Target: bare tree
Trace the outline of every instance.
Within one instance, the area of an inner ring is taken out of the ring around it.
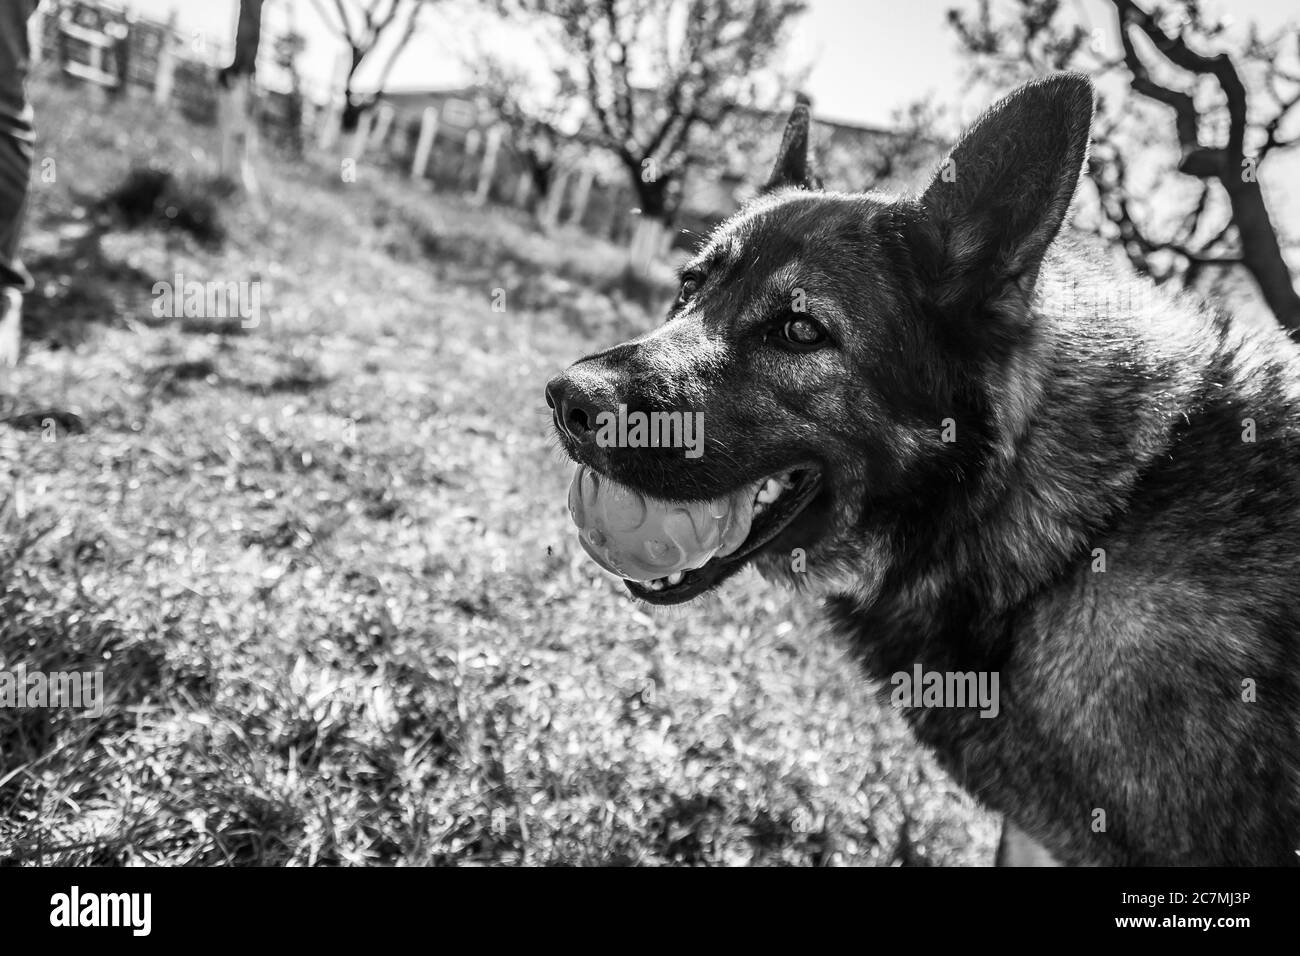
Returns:
[[[803,0],[518,0],[501,6],[532,12],[558,25],[558,39],[565,52],[562,81],[579,93],[591,117],[589,136],[616,156],[629,175],[640,204],[641,223],[657,235],[644,245],[651,250],[660,244],[680,200],[682,181],[699,152],[699,140],[741,105],[758,99],[756,77],[773,63],[793,18],[804,10]]]
[[[930,101],[920,100],[894,112],[889,128],[876,130],[868,138],[859,134],[845,135],[832,124],[826,124],[827,131],[814,146],[814,168],[829,187],[850,191],[865,191],[878,188],[894,188],[929,171],[943,156],[946,145],[935,137],[935,128],[942,124],[941,110]]]
[[[1300,30],[1292,26],[1266,38],[1252,28],[1243,46],[1230,51],[1227,25],[1206,15],[1197,0],[1149,11],[1131,0],[1111,0],[1119,49],[1109,51],[1106,30],[1083,23],[1065,21],[1060,0],[1013,0],[1006,15],[995,15],[989,0],[979,0],[973,13],[951,9],[948,19],[986,77],[1007,82],[1023,72],[1075,69],[1122,78],[1137,102],[1125,97],[1100,102],[1089,173],[1099,198],[1099,233],[1118,241],[1135,267],[1159,281],[1195,282],[1206,269],[1245,269],[1276,319],[1289,330],[1300,330],[1300,299],[1258,178],[1261,165],[1270,155],[1294,145],[1300,137],[1283,138],[1283,130],[1300,111]],[[1136,158],[1163,144],[1175,177],[1148,176],[1159,196],[1144,203],[1134,182]],[[1144,105],[1172,114],[1172,129],[1164,133]]]
[[[527,172],[529,180],[529,211],[538,220],[547,205],[563,145],[569,138],[559,130],[573,106],[574,92],[571,87],[555,90],[540,98],[535,95],[535,85],[525,73],[490,55],[482,54],[474,62],[476,81],[495,119],[509,130],[505,143]]]
[[[324,0],[312,0],[319,14],[328,27],[347,45],[350,57],[344,87],[344,104],[340,124],[342,133],[351,134],[357,130],[362,116],[381,99],[393,67],[410,40],[415,34],[423,7],[428,0],[333,0],[331,10]],[[385,36],[399,23],[403,24],[387,59],[381,68],[373,94],[359,95],[354,86],[356,74]],[[399,16],[404,9],[406,13],[404,20]]]

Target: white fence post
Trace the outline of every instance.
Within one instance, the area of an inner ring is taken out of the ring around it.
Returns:
[[[438,126],[438,111],[436,107],[429,106],[423,112],[419,136],[410,174],[412,178],[419,179],[423,178],[427,172],[428,163]]]
[[[29,52],[30,67],[34,68],[42,62],[44,55],[43,47],[45,20],[47,15],[44,0],[40,1],[37,8],[31,15],[27,22],[29,46]]]
[[[168,20],[165,28],[161,35],[154,85],[153,96],[154,103],[159,106],[165,106],[171,98],[174,83],[175,53],[174,49],[176,40],[174,29],[176,15],[174,10]]]
[[[317,132],[317,145],[322,151],[331,149],[334,145],[339,134],[339,124],[341,120],[341,104],[338,96],[332,94],[321,111],[318,118],[319,124]]]
[[[585,214],[595,173],[594,169],[590,166],[584,166],[581,171],[572,203],[572,209],[567,221],[571,225],[580,225]]]
[[[475,196],[475,202],[481,204],[487,201],[495,172],[502,138],[502,127],[493,125],[488,131],[484,156],[480,166],[478,184]]]
[[[386,140],[395,116],[395,109],[389,103],[381,103],[376,110],[376,116],[370,132],[367,148],[371,150],[381,148]]]

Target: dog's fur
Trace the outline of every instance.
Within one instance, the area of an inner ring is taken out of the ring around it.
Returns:
[[[909,707],[904,716],[954,777],[1062,862],[1072,864],[1296,864],[1300,839],[1300,351],[1286,338],[1101,270],[1057,237],[1085,162],[1093,96],[1088,79],[1069,73],[1034,82],[997,104],[972,127],[919,198],[815,192],[806,162],[807,112],[795,110],[768,193],[723,224],[685,270],[684,292],[661,329],[578,362],[547,387],[569,455],[628,485],[662,498],[705,500],[799,463],[814,462],[822,478],[816,499],[758,554],[709,572],[708,588],[751,560],[766,577],[829,588],[829,617],[874,679],[914,670],[998,672],[1001,711],[987,720],[976,709]],[[572,404],[593,412],[623,402],[631,408],[703,410],[707,427],[704,457],[692,461],[671,450],[598,448],[566,425]],[[782,334],[797,289],[829,339],[812,351],[791,351]],[[806,552],[806,574],[791,567],[795,548]]]

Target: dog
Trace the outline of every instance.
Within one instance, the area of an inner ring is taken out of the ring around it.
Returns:
[[[687,602],[752,564],[765,578],[825,594],[829,624],[943,767],[1006,822],[997,861],[1075,865],[1296,865],[1300,839],[1300,350],[1280,331],[1255,326],[1117,272],[1060,233],[1086,162],[1095,93],[1086,76],[1059,73],[1026,85],[991,107],[963,136],[919,197],[818,191],[808,165],[808,111],[795,107],[766,191],[717,228],[681,272],[681,290],[662,327],[580,360],[546,385],[561,448],[596,474],[655,499],[704,502],[771,477],[777,490],[739,547],[669,581],[625,582],[634,597],[654,605]],[[703,412],[704,454],[595,442],[594,421],[621,404],[631,410]],[[944,677],[996,676],[996,713],[944,700]],[[939,674],[933,697],[899,687]]]

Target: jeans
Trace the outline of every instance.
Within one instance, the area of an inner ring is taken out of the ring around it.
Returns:
[[[25,85],[29,64],[27,20],[36,7],[38,0],[0,0],[0,289],[8,287],[29,291],[33,281],[16,254],[29,191],[34,139],[31,108],[26,98]]]

